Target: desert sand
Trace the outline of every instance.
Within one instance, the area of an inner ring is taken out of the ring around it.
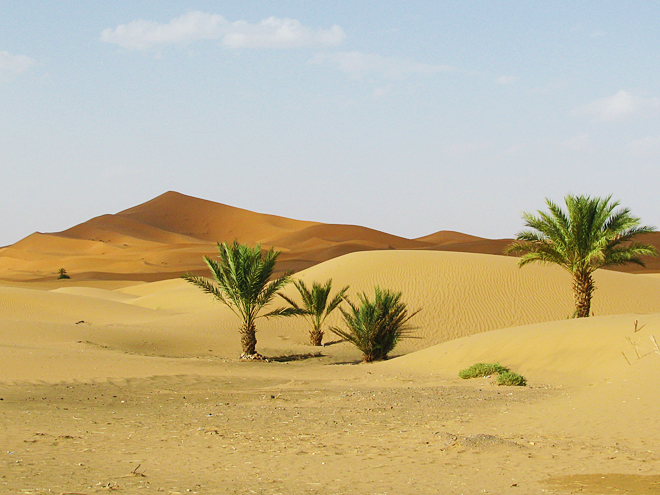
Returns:
[[[0,493],[403,494],[660,494],[660,387],[657,379],[660,363],[660,276],[650,274],[597,271],[592,319],[573,320],[569,274],[553,266],[516,267],[516,260],[474,248],[489,241],[460,233],[440,232],[413,241],[355,226],[331,226],[257,214],[171,193],[119,214],[104,216],[58,234],[36,234],[0,251],[0,457]],[[306,324],[300,319],[259,320],[257,349],[272,362],[241,362],[237,319],[230,311],[178,277],[185,270],[205,274],[200,257],[214,254],[216,240],[234,239],[282,248],[283,263],[307,282],[332,278],[336,287],[351,285],[350,294],[372,290],[375,285],[402,291],[406,304],[420,311],[411,322],[415,338],[403,341],[387,362],[360,364],[360,353],[329,333],[322,348],[307,346]],[[501,363],[528,378],[527,387],[497,387],[494,377],[461,381],[457,371],[483,361]],[[57,281],[54,273],[63,265],[73,279]]]

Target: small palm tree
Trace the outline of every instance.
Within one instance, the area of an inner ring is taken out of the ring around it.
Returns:
[[[655,246],[634,242],[634,238],[639,235],[655,232],[655,227],[640,226],[640,219],[632,216],[627,208],[616,209],[620,202],[612,201],[610,196],[606,198],[592,198],[588,196],[577,196],[567,195],[565,199],[567,212],[546,198],[549,213],[539,211],[537,216],[527,213],[522,213],[526,226],[532,229],[521,231],[517,236],[515,241],[506,248],[505,254],[522,254],[519,264],[520,267],[532,262],[551,263],[559,265],[571,273],[573,277],[573,290],[577,317],[589,317],[591,301],[595,287],[592,275],[596,269],[633,263],[644,266],[640,256],[657,255]]]
[[[395,347],[400,340],[410,336],[410,328],[405,325],[418,311],[409,314],[405,303],[401,302],[401,293],[385,290],[375,287],[375,300],[371,301],[365,292],[359,295],[360,302],[359,306],[347,300],[351,309],[347,311],[340,307],[343,316],[344,322],[348,329],[344,330],[334,327],[330,329],[340,337],[353,344],[363,353],[363,362],[369,362],[386,359],[388,355]]]
[[[324,285],[314,281],[310,290],[301,279],[293,282],[299,293],[302,299],[302,308],[294,301],[286,295],[280,294],[291,306],[307,319],[311,326],[310,332],[310,345],[315,346],[321,346],[324,334],[323,327],[325,320],[341,303],[345,298],[348,286],[341,289],[330,302],[328,302],[333,280],[329,279]]]
[[[60,268],[58,271],[58,279],[70,279],[70,277],[67,273],[66,269],[64,268]]]
[[[264,254],[259,244],[253,248],[234,241],[233,244],[219,243],[219,262],[205,256],[204,258],[213,275],[216,284],[205,278],[189,274],[182,277],[229,307],[242,321],[240,330],[243,353],[241,358],[262,358],[256,351],[256,319],[263,317],[288,316],[300,314],[291,308],[278,308],[264,314],[259,314],[265,306],[269,304],[281,288],[290,282],[290,275],[286,274],[270,281],[279,252],[272,249]]]

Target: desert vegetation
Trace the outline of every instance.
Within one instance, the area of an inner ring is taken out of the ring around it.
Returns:
[[[616,209],[620,202],[612,201],[611,196],[604,198],[567,195],[565,198],[566,212],[550,200],[546,199],[549,212],[539,211],[537,216],[527,212],[522,215],[526,226],[531,230],[524,230],[517,234],[516,241],[509,245],[505,252],[509,254],[523,254],[518,265],[521,267],[533,262],[556,264],[570,272],[573,278],[573,290],[576,317],[589,317],[592,296],[595,289],[593,274],[596,269],[632,263],[644,266],[641,256],[656,256],[657,252],[654,246],[634,241],[640,235],[655,232],[655,228],[650,226],[640,226],[640,219],[631,215],[629,208]]]
[[[375,297],[371,300],[366,293],[359,294],[359,305],[348,300],[349,310],[340,309],[346,329],[335,327],[331,329],[335,334],[357,347],[363,354],[363,362],[371,362],[386,359],[400,340],[411,336],[411,330],[407,323],[418,311],[409,312],[405,303],[401,301],[401,293],[375,287]]]
[[[490,375],[502,373],[510,371],[509,368],[503,366],[498,363],[477,363],[459,372],[459,377],[463,379],[467,379],[490,376]]]
[[[348,290],[348,286],[344,287],[330,300],[330,293],[332,289],[332,280],[328,279],[323,285],[317,282],[313,282],[310,290],[302,280],[294,280],[294,284],[302,300],[302,306],[300,306],[291,298],[283,294],[279,295],[291,305],[291,307],[295,310],[307,320],[311,327],[309,331],[310,345],[315,346],[321,346],[323,341],[324,334],[323,325],[327,317],[336,309],[337,309],[344,299]]]
[[[70,277],[67,273],[66,269],[64,268],[60,268],[58,271],[58,279],[70,279]]]
[[[498,385],[513,386],[527,386],[527,381],[525,377],[514,372],[510,371],[504,371],[506,372],[499,373],[497,381]]]
[[[465,379],[488,377],[493,375],[497,375],[497,381],[498,385],[515,386],[526,386],[527,382],[526,378],[512,371],[508,368],[498,363],[477,363],[465,369],[461,370],[458,374],[460,378]]]
[[[206,263],[213,275],[214,281],[196,275],[186,274],[182,277],[230,308],[241,320],[240,334],[243,352],[240,358],[249,359],[259,359],[263,357],[256,352],[256,319],[261,318],[288,316],[300,314],[295,308],[276,308],[262,314],[259,313],[273,300],[280,290],[291,281],[289,273],[271,280],[275,265],[279,252],[273,250],[263,253],[260,244],[250,248],[235,241],[231,244],[218,243],[219,261],[204,257]]]

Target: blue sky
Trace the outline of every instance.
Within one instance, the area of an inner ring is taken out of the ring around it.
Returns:
[[[419,237],[442,229],[495,238],[512,236],[522,227],[521,212],[543,209],[546,196],[557,201],[567,194],[612,195],[647,224],[660,225],[660,204],[656,193],[660,182],[660,4],[656,2],[549,2],[473,1],[419,2],[263,1],[135,1],[67,2],[9,1],[0,3],[0,134],[2,227],[0,245],[10,244],[35,231],[59,231],[101,214],[118,212],[171,190],[264,213],[322,222],[359,224],[407,237]]]

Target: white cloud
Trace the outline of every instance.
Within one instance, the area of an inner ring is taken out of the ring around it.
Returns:
[[[35,62],[33,59],[23,55],[13,55],[5,51],[0,51],[0,80],[8,79],[17,75],[29,69]]]
[[[232,48],[296,48],[309,45],[321,45],[326,46],[339,44],[344,40],[345,34],[341,27],[335,25],[328,29],[315,29],[304,26],[297,20],[291,19],[271,17],[254,24],[243,21],[228,22],[223,16],[196,11],[193,11],[173,19],[167,23],[139,20],[103,30],[100,37],[101,42],[113,43],[128,49],[142,50],[169,44],[183,44],[201,40],[219,40],[225,46]]]
[[[645,98],[633,95],[623,89],[614,95],[607,97],[598,99],[591,102],[576,109],[573,113],[574,116],[592,116],[594,122],[611,122],[655,111],[660,109],[660,98],[655,97],[651,98]]]
[[[513,76],[502,76],[498,78],[494,81],[498,84],[505,85],[510,85],[514,84],[518,81],[517,77]]]
[[[638,156],[656,156],[660,155],[660,137],[646,137],[641,139],[633,140],[629,146],[631,154]]]
[[[379,75],[391,79],[401,79],[407,76],[418,74],[423,75],[429,75],[444,72],[455,72],[457,68],[446,65],[438,65],[421,63],[408,59],[396,57],[388,57],[375,54],[370,54],[359,52],[335,52],[333,53],[319,53],[312,59],[312,63],[334,67],[356,78],[360,78],[366,75]]]

